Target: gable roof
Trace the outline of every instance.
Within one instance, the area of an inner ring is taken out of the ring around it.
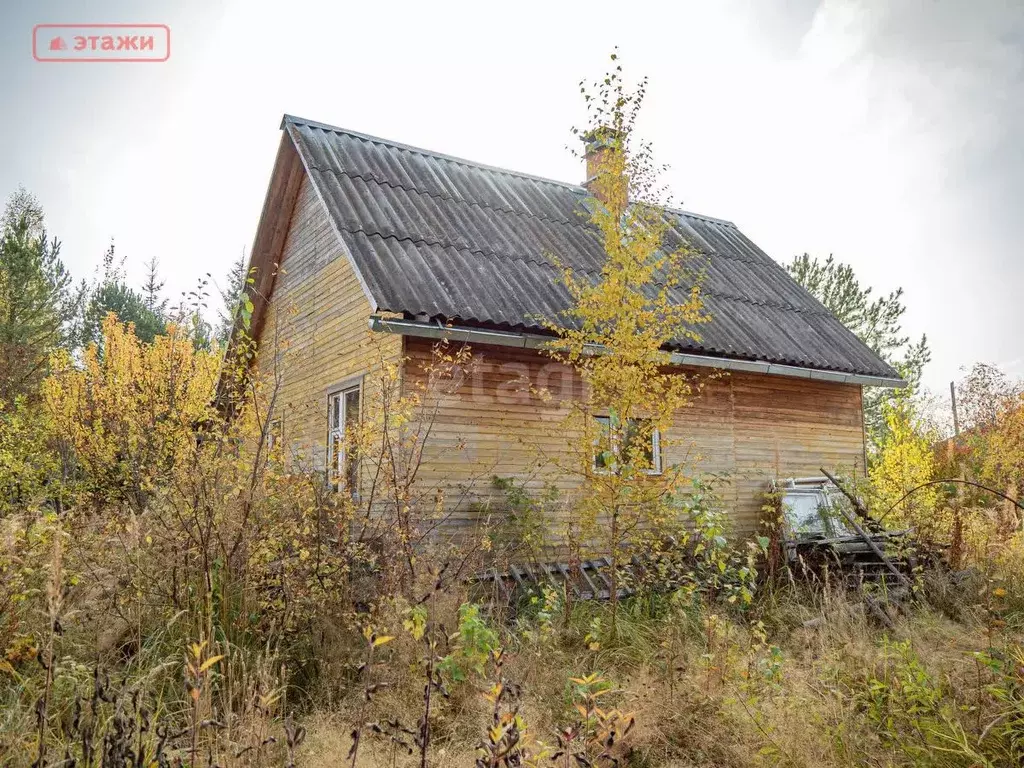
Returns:
[[[604,257],[600,238],[584,211],[589,196],[584,187],[501,169],[286,115],[281,124],[329,215],[375,311],[403,313],[475,328],[543,332],[539,318],[558,318],[571,302],[551,254],[578,272],[598,273]],[[698,327],[699,341],[683,340],[673,346],[675,351],[712,357],[756,361],[898,381],[898,375],[732,223],[678,210],[670,210],[669,246],[684,241],[707,257],[702,293],[711,321]]]

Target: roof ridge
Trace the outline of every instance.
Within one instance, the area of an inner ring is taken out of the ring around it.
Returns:
[[[586,193],[585,188],[580,185],[480,162],[441,152],[411,145],[385,138],[291,115],[286,113],[282,117],[281,129],[287,124],[302,125],[348,135],[359,139],[389,146],[399,149],[440,159],[458,164],[559,186]]]
[[[317,121],[307,119],[285,113],[282,118],[281,129],[287,124],[302,125],[351,136],[367,141],[373,142],[471,167],[554,185],[567,188],[584,196],[589,194],[586,188],[582,185],[493,165],[369,134]],[[663,211],[687,217],[694,218],[731,227],[738,230],[737,225],[731,221],[666,205],[658,205]]]

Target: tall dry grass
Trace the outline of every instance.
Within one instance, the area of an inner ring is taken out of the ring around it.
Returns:
[[[194,348],[171,339],[148,348],[110,325],[107,357],[61,370],[47,386],[51,436],[63,479],[2,520],[0,570],[0,764],[6,766],[565,765],[1018,766],[1024,753],[1024,546],[1018,536],[975,516],[963,555],[972,567],[962,572],[923,571],[914,600],[884,628],[867,615],[860,595],[827,580],[798,584],[783,568],[757,578],[749,550],[730,544],[712,494],[695,494],[679,536],[689,557],[671,564],[673,579],[636,584],[637,595],[618,604],[614,623],[607,604],[571,601],[550,588],[513,606],[474,605],[481,597],[465,580],[481,563],[480,537],[443,541],[432,493],[415,486],[421,446],[414,434],[434,395],[425,390],[406,400],[383,365],[379,387],[390,407],[367,419],[363,437],[389,435],[391,474],[375,475],[387,501],[371,510],[347,494],[328,491],[322,474],[292,471],[267,443],[275,391],[239,377],[230,421],[197,394],[217,372]],[[442,351],[427,382],[443,393],[464,361],[458,351]],[[377,466],[369,442],[359,448],[370,467]]]

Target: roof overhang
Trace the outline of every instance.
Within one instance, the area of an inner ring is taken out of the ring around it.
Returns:
[[[535,333],[500,331],[437,323],[428,323],[398,319],[386,318],[380,315],[372,315],[369,322],[371,331],[398,334],[415,337],[433,339],[442,339],[529,349],[540,349],[549,346],[556,337]],[[787,365],[760,361],[672,352],[668,356],[672,365],[704,367],[722,370],[757,373],[854,385],[899,388],[907,386],[907,382],[901,379],[857,374]],[[594,353],[600,355],[601,347],[595,344]]]

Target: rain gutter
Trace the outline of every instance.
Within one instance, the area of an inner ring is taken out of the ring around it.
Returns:
[[[854,385],[899,388],[907,386],[907,382],[902,379],[858,374],[740,359],[671,352],[668,360],[672,365],[703,367],[724,370],[766,374]],[[397,334],[430,339],[443,339],[528,349],[539,349],[547,346],[553,341],[553,337],[539,334],[487,330],[462,326],[444,326],[440,322],[432,323],[386,318],[379,315],[371,315],[369,323],[371,331]],[[595,346],[594,353],[599,354],[602,348]]]

